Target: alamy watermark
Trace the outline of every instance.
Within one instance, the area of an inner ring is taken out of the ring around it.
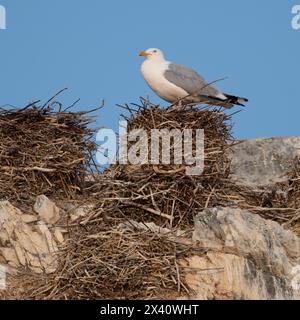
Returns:
[[[5,30],[6,28],[6,8],[2,5],[0,5],[0,30]]]
[[[298,5],[294,5],[292,8],[292,13],[293,17],[291,23],[293,29],[296,30],[300,30],[300,4]]]
[[[298,291],[300,290],[300,265],[296,265],[298,266],[293,267],[291,271],[292,276],[293,276],[292,280],[291,285],[293,289],[293,290]]]
[[[4,266],[0,265],[0,290],[6,289],[6,268]]]
[[[119,121],[119,132],[118,136],[112,129],[100,129],[96,136],[96,141],[100,144],[96,156],[97,162],[101,165],[114,164],[118,163],[122,164],[141,165],[145,164],[158,165],[178,165],[185,164],[185,173],[188,175],[202,175],[204,168],[204,129],[186,129],[182,130],[178,129],[153,129],[149,131],[142,129],[135,129],[128,132],[128,128],[127,121]]]

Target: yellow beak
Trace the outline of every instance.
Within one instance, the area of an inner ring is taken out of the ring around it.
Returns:
[[[149,54],[144,51],[142,51],[138,54],[140,55],[138,56],[147,57]]]

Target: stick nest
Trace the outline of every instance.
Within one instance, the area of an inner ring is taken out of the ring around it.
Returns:
[[[40,107],[35,104],[31,104],[23,109],[0,109],[0,198],[21,203],[31,201],[38,195],[43,194],[68,199],[72,198],[82,189],[89,165],[91,161],[91,155],[97,146],[91,140],[94,131],[88,128],[91,119],[86,116],[87,112],[79,112],[57,111],[51,104]]]
[[[205,136],[204,141],[205,152],[204,157],[204,172],[200,175],[190,176],[186,174],[186,163],[180,164],[174,164],[174,140],[171,139],[170,150],[172,164],[162,165],[142,164],[144,165],[118,164],[110,168],[110,174],[113,178],[113,184],[108,185],[104,183],[99,185],[100,191],[94,190],[96,195],[105,202],[115,203],[115,207],[126,217],[147,222],[151,221],[170,228],[184,227],[193,225],[194,216],[203,208],[220,205],[222,201],[218,194],[218,190],[222,189],[227,182],[230,168],[230,162],[225,152],[232,142],[231,129],[231,118],[217,108],[210,110],[186,106],[179,109],[172,106],[164,110],[152,105],[148,102],[144,101],[137,111],[129,106],[125,106],[129,111],[130,116],[126,119],[128,123],[128,131],[143,129],[148,133],[148,149],[151,150],[151,129],[179,129],[183,137],[184,129],[191,129],[194,134],[197,129],[204,129]],[[194,157],[196,153],[196,140],[193,136],[192,152]],[[129,142],[128,151],[132,147]]]

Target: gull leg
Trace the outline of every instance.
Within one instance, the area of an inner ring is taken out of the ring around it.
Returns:
[[[179,99],[177,103],[177,109],[176,107],[177,111],[180,111],[182,108],[182,99]]]

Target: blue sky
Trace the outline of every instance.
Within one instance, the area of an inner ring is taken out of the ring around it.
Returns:
[[[22,106],[33,100],[40,99],[44,101],[57,91],[65,87],[70,88],[60,99],[67,105],[81,97],[79,108],[94,108],[105,98],[105,107],[99,115],[98,124],[116,129],[119,116],[122,111],[114,105],[128,102],[137,102],[139,97],[149,95],[152,101],[163,106],[167,104],[158,98],[147,86],[140,74],[140,65],[143,61],[138,55],[138,51],[152,47],[160,47],[168,59],[194,68],[210,82],[225,76],[229,78],[218,83],[218,87],[226,92],[248,97],[250,101],[244,111],[234,116],[234,133],[237,138],[248,138],[278,136],[293,136],[300,135],[300,82],[300,31],[293,30],[291,26],[291,10],[293,5],[300,4],[300,0],[251,0],[246,1],[236,0],[150,0],[112,0],[108,1],[96,0],[0,0],[0,5],[6,6],[7,16],[7,30],[0,30],[0,106],[7,104]]]

